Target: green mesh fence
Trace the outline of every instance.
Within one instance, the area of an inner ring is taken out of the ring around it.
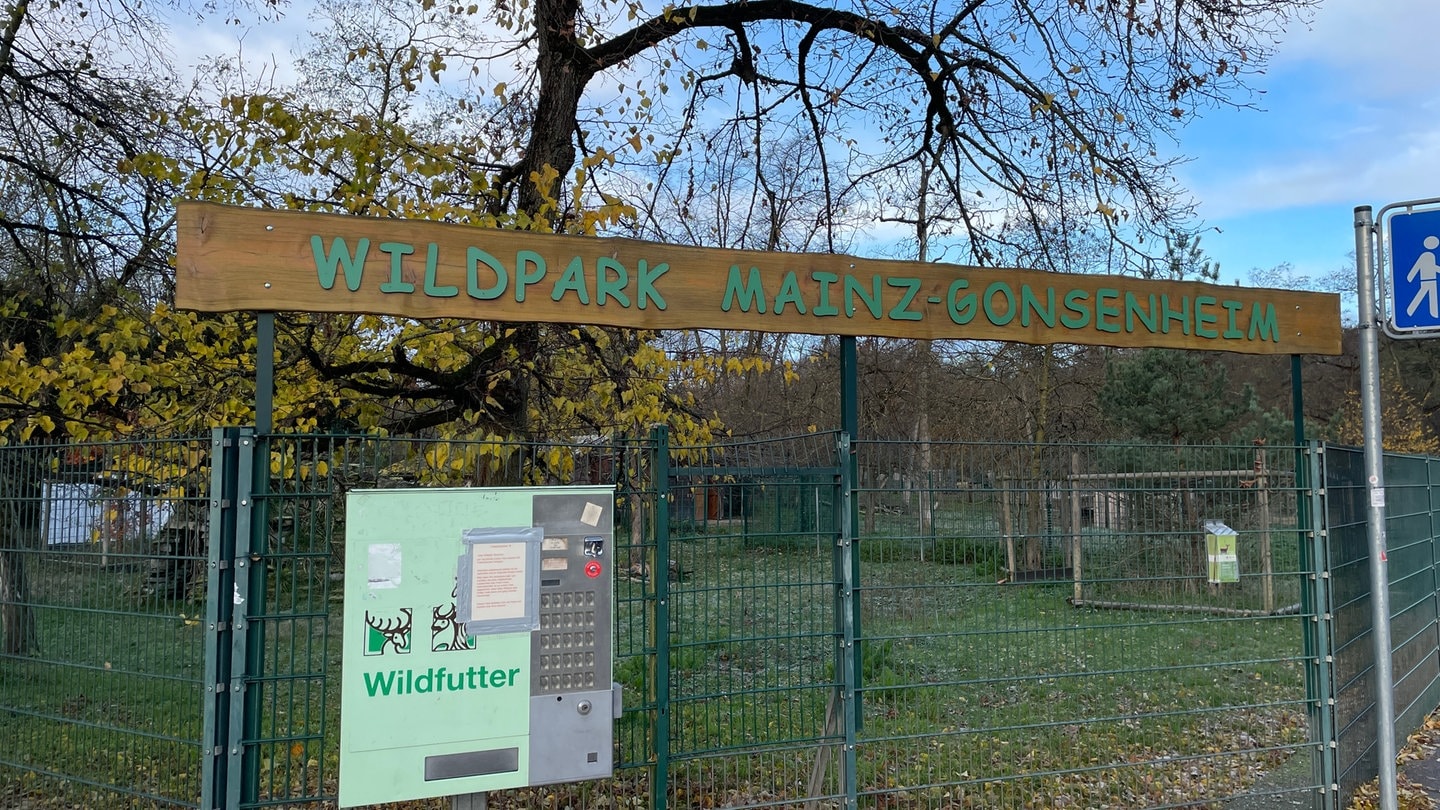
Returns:
[[[1333,675],[1336,780],[1341,800],[1347,800],[1359,786],[1374,778],[1378,770],[1373,670],[1374,666],[1370,591],[1370,551],[1366,526],[1370,491],[1365,479],[1363,455],[1359,449],[1330,447],[1323,454],[1326,571],[1330,572],[1330,597],[1326,603],[1334,628],[1325,652],[1334,660]],[[1440,623],[1437,619],[1437,594],[1440,590],[1440,481],[1440,465],[1428,458],[1387,454],[1384,460],[1387,527],[1386,531],[1390,588],[1392,662],[1395,685],[1395,734],[1398,745],[1440,704]]]
[[[209,441],[182,441],[0,447],[0,807],[196,807],[200,796],[202,713],[204,686],[205,552]]]
[[[675,808],[714,803],[758,807],[835,799],[843,789],[833,770],[826,767],[833,746],[840,741],[837,659],[837,588],[842,575],[837,555],[839,462],[835,434],[824,434],[701,448],[674,448],[668,485],[671,504],[668,549],[668,728],[669,769],[662,801]]]
[[[858,779],[861,796],[878,805],[914,807],[1215,807],[1241,796],[1317,795],[1310,759],[1319,746],[1308,729],[1299,591],[1302,580],[1292,450],[1256,447],[1028,446],[859,442],[864,715]],[[1238,582],[1210,582],[1205,522],[1221,521],[1238,532]]]
[[[332,803],[337,792],[341,601],[345,523],[344,494],[351,489],[398,489],[431,486],[522,486],[608,483],[616,487],[615,555],[621,560],[616,585],[615,671],[624,688],[625,716],[616,723],[619,776],[611,781],[492,793],[488,800],[491,807],[596,806],[631,804],[646,792],[646,766],[654,760],[652,741],[656,699],[652,665],[656,643],[653,520],[655,493],[647,482],[654,456],[643,442],[598,440],[571,444],[273,436],[262,450],[269,472],[266,490],[254,493],[259,512],[268,527],[267,544],[253,555],[263,570],[263,585],[253,585],[250,618],[262,650],[246,689],[255,699],[244,738],[254,791],[244,797],[240,806],[251,807]],[[414,805],[449,808],[448,800],[432,800]]]
[[[355,437],[260,437],[234,431],[205,440],[0,448],[0,807],[331,807],[336,793],[345,493],[351,489],[600,483],[616,486],[615,674],[624,691],[624,714],[616,724],[614,779],[493,793],[491,807],[1088,807],[1339,807],[1336,783],[1350,789],[1373,770],[1363,531],[1358,464],[1335,448],[1296,471],[1294,448],[847,442],[830,433],[699,447],[670,447],[663,431],[641,439],[522,444]],[[1389,461],[1397,700],[1408,724],[1437,701],[1434,534],[1430,460],[1397,458]],[[1229,527],[1229,577],[1207,541],[1205,524]],[[410,803],[412,808],[448,808],[445,799]]]

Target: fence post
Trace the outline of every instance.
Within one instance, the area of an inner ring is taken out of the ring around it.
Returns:
[[[1307,663],[1305,680],[1312,742],[1316,747],[1312,756],[1314,778],[1319,782],[1320,790],[1313,803],[1316,810],[1338,810],[1339,795],[1337,751],[1338,743],[1335,726],[1335,686],[1332,673],[1333,647],[1328,538],[1324,493],[1323,447],[1313,443],[1308,448],[1297,450],[1296,472],[1301,549],[1306,571],[1301,592],[1301,614],[1305,619],[1303,633],[1303,652]]]
[[[858,557],[854,552],[854,534],[852,520],[853,472],[851,436],[843,431],[838,438],[839,500],[841,519],[837,535],[841,576],[837,605],[841,620],[840,659],[837,663],[837,671],[841,673],[841,713],[843,717],[844,741],[841,761],[841,784],[844,794],[844,808],[854,810],[858,804],[857,739],[861,706],[859,684],[861,662],[859,654],[855,566]]]
[[[231,564],[232,573],[231,594],[221,594],[221,599],[230,602],[231,612],[230,693],[228,726],[226,799],[225,810],[238,810],[242,801],[253,798],[258,784],[258,762],[246,768],[246,759],[254,759],[253,752],[247,750],[247,727],[256,697],[246,681],[255,673],[250,667],[250,659],[261,654],[261,645],[252,636],[251,617],[254,588],[251,582],[263,567],[263,561],[257,565],[248,550],[251,545],[256,438],[254,428],[240,428],[235,443],[236,462],[235,495],[231,507],[235,538]]]
[[[670,746],[670,663],[669,574],[670,548],[669,487],[670,469],[668,427],[658,424],[651,431],[652,471],[655,495],[655,546],[649,568],[649,578],[654,586],[655,611],[652,679],[655,709],[653,735],[655,758],[651,781],[651,807],[655,810],[665,810],[668,796],[668,777]]]
[[[247,632],[249,580],[252,566],[244,547],[249,545],[251,490],[254,461],[254,430],[249,428],[223,428],[212,431],[209,503],[205,660],[206,693],[202,739],[201,810],[237,810],[249,778],[242,767],[244,754],[244,719],[246,696],[247,659],[252,653]]]
[[[218,810],[226,805],[230,740],[229,719],[231,657],[233,638],[233,568],[235,541],[234,510],[236,491],[238,428],[215,428],[211,433],[205,639],[205,694],[203,714],[201,792],[200,805],[201,810]]]

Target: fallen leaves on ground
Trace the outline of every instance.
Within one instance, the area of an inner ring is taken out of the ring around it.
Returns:
[[[1421,729],[1411,735],[1397,755],[1397,764],[1402,770],[1406,763],[1416,761],[1432,755],[1440,748],[1440,708],[1425,719]],[[1399,810],[1437,810],[1437,806],[1427,790],[1406,777],[1402,771],[1397,778],[1397,803]],[[1352,798],[1347,810],[1378,810],[1380,806],[1377,778],[1360,787]]]

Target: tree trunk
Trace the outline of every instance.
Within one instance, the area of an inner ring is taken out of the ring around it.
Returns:
[[[1044,502],[1045,493],[1041,481],[1032,478],[1029,483],[1033,485],[1033,489],[1027,488],[1024,494],[1027,502],[1027,515],[1026,540],[1024,548],[1025,564],[1026,570],[1036,571],[1043,568],[1044,536]]]
[[[1025,547],[1025,562],[1028,570],[1037,570],[1043,567],[1046,499],[1048,492],[1044,479],[1043,456],[1046,439],[1050,393],[1050,368],[1053,361],[1053,347],[1046,345],[1039,352],[1039,380],[1036,387],[1036,401],[1032,413],[1033,422],[1029,479],[1035,488],[1033,494],[1028,492],[1029,500],[1027,535]]]
[[[927,541],[932,533],[933,499],[931,468],[932,458],[929,409],[931,378],[932,343],[928,340],[918,340],[915,344],[915,358],[917,365],[917,388],[918,412],[915,436],[918,446],[919,464],[916,472],[923,484],[919,506],[920,512],[920,545],[922,562]],[[928,186],[932,164],[927,162],[922,165],[916,224],[917,246],[917,261],[928,262]]]
[[[576,39],[579,0],[539,0],[536,5],[537,67],[540,85],[532,128],[523,157],[515,166],[513,179],[517,186],[516,206],[519,212],[533,216],[545,209],[547,203],[554,202],[574,162],[574,139],[577,128],[579,101],[585,86],[593,76],[593,65],[580,61],[586,59]],[[546,165],[556,171],[555,182],[537,185],[530,180],[532,176],[544,177]]]
[[[40,467],[31,451],[16,447],[12,452],[15,461],[6,465],[4,480],[0,485],[5,507],[0,515],[0,641],[5,654],[11,656],[34,656],[40,652],[36,614],[30,599],[29,578],[27,572],[27,552],[40,546],[40,516],[43,503],[43,489],[39,475]]]
[[[34,608],[29,602],[29,590],[25,567],[24,553],[14,549],[0,550],[0,635],[3,639],[3,651],[7,656],[28,657],[39,654],[38,630]]]

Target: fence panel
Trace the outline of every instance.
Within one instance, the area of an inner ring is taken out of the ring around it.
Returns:
[[[1385,468],[1388,557],[1397,742],[1401,746],[1409,730],[1419,728],[1425,719],[1440,703],[1440,626],[1437,622],[1437,575],[1435,564],[1435,533],[1432,527],[1433,463],[1424,457],[1387,455]]]
[[[1361,449],[1328,447],[1324,451],[1324,493],[1332,595],[1335,716],[1337,744],[1336,761],[1340,799],[1346,803],[1355,790],[1378,773],[1377,744],[1373,673],[1372,606],[1369,569],[1371,558],[1367,530],[1369,495]],[[1440,626],[1437,620],[1437,594],[1436,511],[1440,506],[1434,484],[1440,480],[1440,466],[1426,458],[1386,453],[1384,459],[1387,553],[1391,603],[1392,662],[1394,669],[1396,718],[1394,726],[1397,747],[1440,702]]]
[[[839,639],[841,557],[837,542],[840,529],[837,435],[826,433],[771,441],[672,449],[670,525],[668,540],[668,644],[659,654],[668,672],[669,716],[668,730],[669,774],[655,805],[761,807],[843,798],[842,759],[836,747],[844,741]]]
[[[206,696],[207,558],[212,505],[255,530],[236,541],[235,593],[208,594],[212,604],[239,598],[234,725],[242,766],[229,807],[325,807],[336,795],[344,494],[348,489],[600,483],[616,485],[616,678],[625,687],[614,780],[491,794],[492,807],[1030,806],[1261,807],[1278,796],[1332,808],[1328,774],[1348,793],[1375,773],[1363,463],[1357,450],[1324,450],[1317,527],[1303,525],[1291,447],[1006,446],[976,443],[861,442],[855,446],[856,487],[848,493],[835,434],[672,449],[659,434],[642,441],[524,444],[354,437],[258,437],[251,476],[230,498],[211,496],[211,439],[0,448],[0,805],[209,808],[201,787]],[[1386,458],[1399,733],[1440,701],[1436,583],[1439,461]],[[1235,582],[1206,544],[1205,520],[1233,528]],[[844,566],[847,498],[858,503],[857,568]],[[1329,591],[1304,585],[1317,559],[1330,569]],[[846,666],[845,639],[858,631],[858,673]],[[845,591],[858,570],[858,615]],[[1334,759],[1320,754],[1333,726]],[[859,755],[842,748],[858,735]]]
[[[343,541],[340,510],[348,443],[329,437],[285,437],[255,437],[254,475],[247,493],[252,501],[248,537],[236,538],[241,550],[237,573],[237,609],[246,624],[243,703],[239,732],[244,772],[238,794],[242,808],[319,800],[334,795],[338,755],[329,745],[334,732],[339,690],[329,673],[338,669],[340,571],[334,551]]]
[[[1323,457],[1326,525],[1331,592],[1333,683],[1330,688],[1335,697],[1336,769],[1340,795],[1344,798],[1379,771],[1374,744],[1373,684],[1370,678],[1373,662],[1369,576],[1369,552],[1367,534],[1368,500],[1362,452],[1353,449],[1326,447]]]
[[[0,447],[0,712],[0,806],[196,807],[200,790],[205,673],[205,551],[209,439]]]
[[[265,484],[255,487],[255,523],[263,528],[264,542],[251,549],[259,582],[252,578],[249,645],[257,651],[246,685],[246,790],[240,807],[311,806],[333,801],[337,793],[339,690],[344,557],[344,493],[355,488],[397,489],[430,486],[508,486],[554,484],[615,484],[617,491],[615,534],[617,559],[625,560],[616,589],[616,674],[625,686],[625,715],[617,724],[617,760],[622,776],[607,783],[584,783],[490,794],[491,807],[534,807],[548,802],[578,808],[631,804],[646,791],[646,767],[653,762],[654,685],[650,666],[655,648],[652,521],[655,493],[648,483],[652,459],[646,443],[630,441],[567,444],[452,441],[386,438],[271,436],[262,444]]]
[[[861,796],[872,805],[915,807],[1184,807],[1243,798],[1264,807],[1281,795],[1309,802],[1318,792],[1310,756],[1321,747],[1308,729],[1299,591],[1303,576],[1292,448],[1011,445],[860,442],[862,688]],[[1238,531],[1239,582],[1210,583],[1204,524],[1218,519]]]

